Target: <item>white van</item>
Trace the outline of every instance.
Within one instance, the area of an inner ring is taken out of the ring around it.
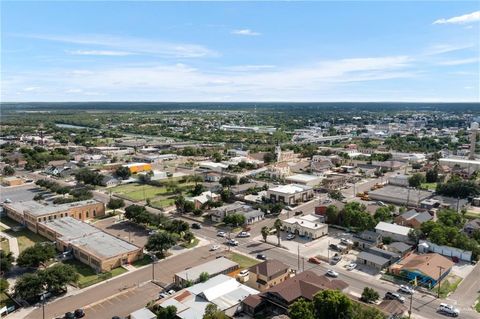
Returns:
[[[239,276],[244,277],[248,275],[249,275],[249,270],[247,269],[243,269],[245,270],[241,270],[239,274]]]
[[[441,303],[438,309],[438,311],[444,314],[454,317],[458,317],[460,312],[459,311],[458,309],[451,305],[445,304],[446,303]]]

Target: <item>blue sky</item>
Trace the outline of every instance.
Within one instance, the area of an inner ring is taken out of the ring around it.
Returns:
[[[478,1],[465,2],[244,2],[2,2],[1,41],[1,101],[441,101],[480,101],[480,46],[480,5]]]

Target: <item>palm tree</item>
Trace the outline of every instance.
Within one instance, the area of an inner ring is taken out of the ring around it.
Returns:
[[[261,234],[266,244],[267,241],[267,237],[269,234],[270,228],[267,226],[263,226],[261,229]]]
[[[274,223],[274,227],[276,230],[277,237],[278,241],[278,246],[280,246],[280,240],[281,234],[280,232],[282,227],[282,223],[280,219],[277,218]]]

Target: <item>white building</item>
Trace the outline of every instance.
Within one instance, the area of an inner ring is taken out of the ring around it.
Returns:
[[[412,229],[412,228],[384,222],[379,222],[375,228],[376,233],[380,234],[383,238],[388,237],[395,241],[407,242],[411,242],[411,240],[408,235]]]
[[[395,175],[388,178],[388,183],[392,185],[406,187],[410,186],[409,185],[409,180],[408,182],[409,177],[407,175],[401,174],[397,174],[399,175]]]
[[[271,201],[276,202],[280,202],[284,203],[288,205],[293,205],[310,200],[314,195],[312,187],[303,185],[295,184],[288,185],[283,185],[272,188],[267,191],[267,196]]]
[[[221,163],[214,162],[210,161],[205,161],[203,162],[199,162],[199,167],[203,169],[207,169],[212,171],[221,172],[229,167],[228,166],[228,165]]]
[[[320,176],[313,175],[307,174],[296,174],[285,178],[286,181],[290,183],[299,184],[313,187],[320,184],[323,178]]]
[[[328,234],[328,225],[321,222],[319,218],[312,214],[311,215],[301,216],[296,216],[282,221],[283,229],[289,233],[292,233],[302,237],[306,237],[310,239],[315,239],[319,238]]]
[[[474,172],[475,171],[480,169],[480,161],[478,160],[471,160],[460,158],[440,158],[438,163],[442,166],[446,166],[450,168],[454,168],[456,166],[460,168],[465,169],[470,174]]]

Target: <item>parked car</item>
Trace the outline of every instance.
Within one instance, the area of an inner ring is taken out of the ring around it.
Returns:
[[[148,236],[149,234],[150,236],[155,234],[158,232],[156,230],[152,230],[148,232]]]
[[[240,243],[236,240],[234,239],[229,239],[227,242],[227,244],[232,246],[236,246]]]
[[[11,203],[12,202],[11,199],[7,198],[4,200],[4,203]]]
[[[315,257],[310,257],[308,260],[308,262],[315,264],[319,264],[321,263],[320,259],[319,259]]]
[[[333,270],[332,269],[328,269],[330,270],[327,270],[326,275],[330,276],[335,278],[339,276],[339,274]]]
[[[329,249],[337,251],[340,251],[340,247],[338,245],[334,244],[330,244],[329,247]]]
[[[193,228],[191,229],[201,229],[201,225],[197,223],[192,223],[191,227]]]
[[[286,237],[287,240],[292,240],[296,237],[295,234],[288,234]]]
[[[345,238],[341,238],[340,241],[342,244],[347,245],[353,245],[353,242],[350,240]]]
[[[241,270],[239,274],[239,276],[245,277],[245,276],[249,275],[249,270],[247,269],[243,269],[245,270]]]
[[[75,319],[75,314],[72,312],[67,312],[66,314],[65,312],[64,319]]]
[[[74,312],[75,318],[82,318],[86,315],[85,314],[84,310],[80,308],[81,309],[76,309]]]
[[[165,298],[169,296],[167,293],[163,292],[159,294],[159,299]]]
[[[217,232],[217,236],[220,237],[226,237],[226,233],[222,231],[218,231],[220,232]]]
[[[350,271],[356,268],[357,266],[357,264],[353,262],[349,264],[346,266],[346,269]]]
[[[250,233],[248,232],[243,231],[241,232],[237,235],[237,237],[242,238],[250,237]]]
[[[391,300],[398,300],[399,302],[404,303],[405,301],[405,297],[402,296],[397,293],[393,292],[387,292],[385,295],[384,299]]]
[[[267,259],[266,255],[262,254],[257,254],[256,258],[262,260],[267,260]]]
[[[210,249],[210,251],[215,251],[219,249],[221,247],[218,245],[212,245]]]
[[[460,313],[460,312],[458,309],[451,305],[443,303],[441,303],[438,309],[438,313],[439,312],[446,315],[454,317],[458,317]]]
[[[166,292],[170,295],[172,295],[176,293],[176,291],[175,290],[171,289]]]
[[[400,285],[399,290],[400,292],[408,294],[412,294],[414,293],[414,289],[413,288],[406,285]]]

